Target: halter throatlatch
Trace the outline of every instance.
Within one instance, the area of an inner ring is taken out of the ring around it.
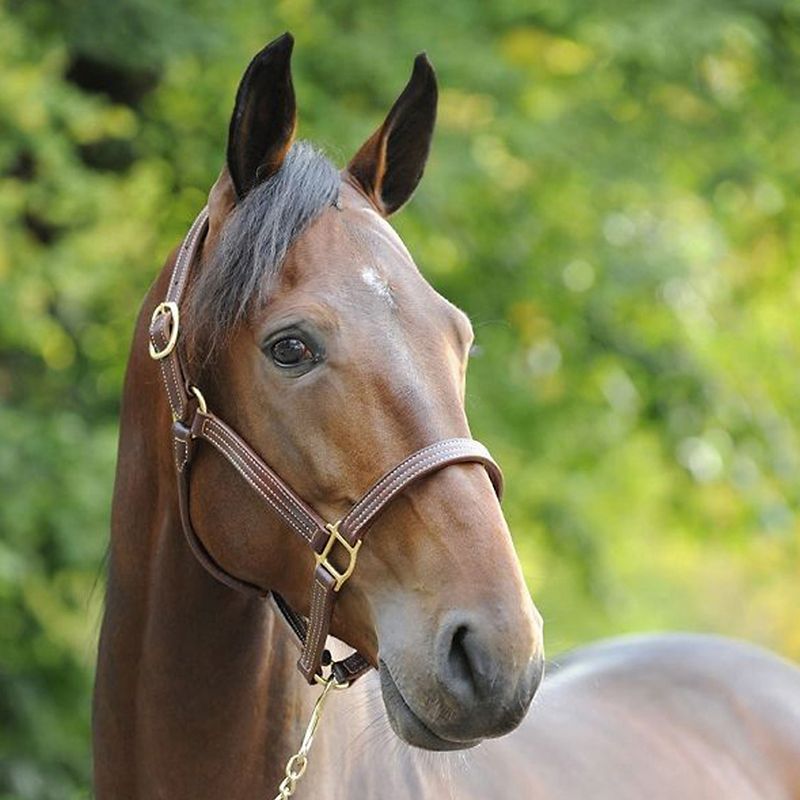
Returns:
[[[458,438],[437,441],[411,454],[377,480],[341,519],[328,523],[289,487],[231,427],[209,411],[200,389],[191,383],[177,344],[180,336],[180,306],[190,271],[208,229],[208,209],[203,208],[181,244],[173,269],[166,297],[153,311],[149,332],[149,354],[159,365],[172,415],[172,448],[177,477],[181,523],[188,545],[202,566],[215,578],[233,589],[266,597],[270,591],[232,575],[213,559],[192,526],[189,500],[191,459],[199,441],[212,446],[229,462],[272,511],[312,549],[316,558],[308,619],[293,611],[279,595],[272,593],[275,604],[300,643],[301,655],[297,666],[309,684],[324,683],[323,666],[331,665],[331,674],[338,684],[350,684],[372,667],[358,651],[334,664],[325,648],[336,597],[354,571],[363,539],[376,516],[399,494],[421,478],[444,467],[460,463],[478,463],[484,465],[499,497],[502,490],[502,474],[484,446],[472,439]]]

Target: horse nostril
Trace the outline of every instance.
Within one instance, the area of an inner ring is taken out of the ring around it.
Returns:
[[[473,701],[483,698],[488,689],[487,658],[481,647],[476,634],[468,625],[462,624],[455,626],[451,634],[449,648],[446,655],[445,683],[449,689],[463,701]]]
[[[473,681],[472,670],[468,656],[465,650],[464,642],[467,632],[466,626],[457,626],[452,636],[449,652],[447,658],[448,666],[451,676],[457,680],[465,683]]]
[[[496,619],[480,613],[470,614],[454,609],[441,621],[434,644],[434,671],[436,687],[440,692],[440,702],[431,712],[437,734],[455,741],[477,740],[506,733],[516,727],[524,716],[537,689],[543,673],[543,657],[540,646],[536,646],[533,627],[529,637],[525,628],[514,629],[509,625],[498,625]]]

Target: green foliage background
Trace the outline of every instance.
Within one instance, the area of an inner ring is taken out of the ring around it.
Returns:
[[[534,596],[545,616],[549,652],[595,637],[631,630],[677,628],[718,631],[755,640],[800,660],[798,427],[800,270],[800,4],[795,0],[686,0],[588,3],[577,0],[455,0],[449,3],[327,0],[5,0],[0,12],[0,798],[88,797],[90,689],[115,453],[118,402],[132,325],[141,296],[199,208],[219,169],[235,86],[252,53],[286,28],[297,36],[295,71],[303,137],[317,141],[341,164],[378,123],[408,76],[413,54],[425,47],[437,68],[442,88],[438,134],[426,180],[396,225],[432,282],[471,315],[479,338],[468,390],[474,430],[504,464],[509,480],[506,507]]]

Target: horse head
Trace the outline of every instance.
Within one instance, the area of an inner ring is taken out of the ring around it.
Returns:
[[[414,451],[442,440],[471,437],[465,411],[465,378],[473,331],[466,315],[431,288],[387,219],[408,201],[424,172],[436,117],[437,87],[434,71],[424,54],[417,57],[410,80],[382,123],[341,172],[313,147],[295,140],[296,113],[290,63],[293,40],[287,33],[255,56],[240,84],[230,125],[226,163],[209,196],[207,237],[192,273],[183,320],[182,356],[208,402],[322,519],[340,519],[379,476]],[[379,669],[383,698],[393,729],[407,742],[426,749],[459,749],[512,730],[521,721],[542,678],[542,623],[528,593],[496,492],[483,465],[463,462],[431,473],[400,493],[375,517],[353,574],[340,593],[330,629]],[[192,518],[203,547],[226,572],[279,594],[296,611],[309,615],[309,582],[315,568],[314,554],[284,527],[212,449],[199,451],[192,468]]]

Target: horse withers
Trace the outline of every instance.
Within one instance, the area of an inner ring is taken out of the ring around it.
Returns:
[[[576,655],[544,682],[535,711],[524,718],[543,674],[542,622],[528,595],[498,499],[500,475],[487,452],[471,440],[464,409],[465,370],[473,331],[466,316],[433,290],[386,219],[408,200],[423,174],[436,117],[435,73],[423,55],[386,119],[341,173],[312,146],[294,142],[296,119],[290,64],[292,38],[285,34],[256,55],[241,81],[231,121],[226,162],[200,217],[147,295],[138,321],[124,388],[105,615],[100,640],[94,708],[95,789],[98,798],[269,798],[278,791],[331,798],[800,797],[800,681],[796,670],[768,655],[717,640],[661,639],[612,643]],[[284,766],[298,747],[318,693],[307,684],[348,684],[367,671],[353,687],[330,700],[309,760],[293,762],[304,783],[285,783]],[[400,741],[429,751],[465,750],[490,739],[464,764],[443,757],[446,768],[397,748]],[[324,643],[328,630],[357,652],[332,664]]]

